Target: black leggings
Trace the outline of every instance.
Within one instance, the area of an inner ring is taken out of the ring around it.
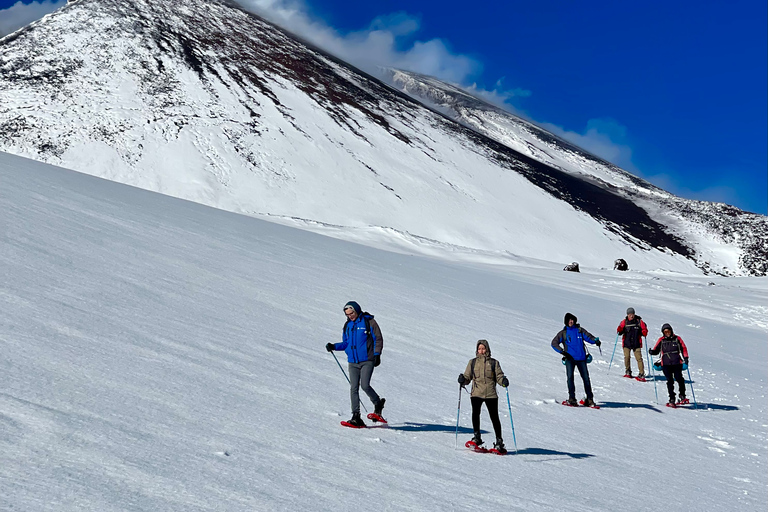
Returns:
[[[671,401],[675,401],[674,382],[677,381],[679,388],[679,394],[681,399],[685,397],[686,393],[685,379],[683,375],[682,364],[678,364],[676,365],[666,365],[662,366],[662,370],[667,381],[667,387],[669,395]]]
[[[501,425],[498,413],[498,398],[485,399],[478,397],[471,397],[472,413],[472,419],[473,429],[475,433],[480,433],[480,417],[482,405],[485,402],[494,430],[497,439],[502,439]]]

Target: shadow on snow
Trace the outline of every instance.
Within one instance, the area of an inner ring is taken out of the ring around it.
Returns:
[[[695,407],[692,401],[689,407],[696,410],[709,410],[730,411],[734,411],[739,410],[738,406],[723,405],[707,403],[698,403],[697,407]]]
[[[597,404],[602,408],[639,408],[651,410],[657,412],[663,412],[655,406],[648,404],[627,403],[621,402],[602,402],[602,401]]]
[[[546,455],[565,456],[576,459],[581,459],[593,457],[596,455],[584,453],[573,453],[554,450],[539,448],[525,448],[519,450],[515,453],[511,448],[509,452],[510,455]],[[543,462],[550,459],[546,459],[544,460],[534,461],[536,462]]]
[[[449,432],[455,434],[456,432],[456,425],[445,425],[420,423],[406,422],[399,425],[390,425],[388,429],[395,430],[413,432]],[[472,434],[474,433],[473,429],[466,427],[459,427],[458,430],[459,434]],[[489,432],[481,429],[481,433],[487,434]]]

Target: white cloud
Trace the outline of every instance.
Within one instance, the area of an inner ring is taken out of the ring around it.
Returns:
[[[237,0],[243,7],[267,19],[315,45],[369,73],[378,74],[377,67],[390,67],[412,71],[436,77],[447,82],[459,84],[468,87],[483,71],[483,64],[472,57],[453,52],[445,40],[436,38],[425,41],[411,41],[420,28],[420,21],[417,17],[401,12],[377,17],[364,29],[343,34],[322,21],[312,17],[307,6],[299,0]],[[513,96],[526,95],[526,91],[501,89],[499,81],[494,91],[487,91],[475,85],[469,86],[474,94],[483,95],[498,102]]]
[[[53,1],[49,0],[45,0],[41,2],[33,2],[29,4],[25,4],[19,1],[7,9],[0,10],[0,37],[7,35],[52,12],[60,8],[66,4],[68,0],[59,0]]]
[[[640,173],[632,161],[632,149],[625,143],[627,128],[614,120],[610,119],[590,119],[582,132],[570,131],[551,123],[538,123],[543,128],[599,157],[635,174]]]

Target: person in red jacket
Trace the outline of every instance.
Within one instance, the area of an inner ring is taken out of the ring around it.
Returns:
[[[676,405],[690,403],[686,396],[685,381],[683,375],[683,366],[688,364],[689,358],[686,345],[680,337],[674,334],[673,330],[670,324],[666,323],[661,328],[663,336],[659,338],[654,347],[649,351],[651,355],[662,354],[660,359],[663,372],[667,380],[667,387],[669,395],[669,401],[668,406],[675,407]],[[674,381],[677,381],[679,388],[679,402],[675,402]]]
[[[634,308],[631,307],[626,310],[627,315],[621,322],[617,328],[617,333],[622,335],[625,370],[625,377],[632,378],[631,361],[631,355],[634,353],[638,368],[638,379],[643,380],[645,377],[644,365],[642,351],[642,337],[647,336],[648,332],[647,326],[640,316],[636,316]]]

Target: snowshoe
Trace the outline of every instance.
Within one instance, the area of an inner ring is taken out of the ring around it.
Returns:
[[[647,380],[644,375],[640,375],[636,377],[635,376],[635,380],[642,382],[646,382]]]
[[[353,413],[352,418],[348,421],[341,421],[341,425],[352,428],[368,428],[364,422],[361,418],[359,412]]]
[[[571,407],[576,407],[578,406],[578,402],[574,399],[569,399],[562,402],[562,406],[563,405]]]
[[[367,415],[367,418],[374,422],[388,423],[383,417],[382,413],[384,405],[386,401],[386,398],[381,398],[375,406],[374,412]]]
[[[500,437],[494,444],[493,448],[489,450],[492,453],[498,454],[499,455],[503,455],[507,453],[507,449],[506,449],[502,439]]]
[[[681,397],[679,401],[675,404],[678,405],[686,405],[690,404],[690,400],[685,397]]]
[[[666,404],[666,406],[672,408],[676,408],[677,406],[676,402],[673,399]]]
[[[464,446],[478,453],[486,453],[489,451],[488,450],[480,445],[482,445],[482,441],[481,439],[479,445],[475,440],[476,438],[471,439],[473,440],[467,441]]]
[[[586,398],[580,401],[579,400],[579,404],[583,406],[588,407],[595,409],[599,409],[600,407],[599,406],[595,404],[594,400]]]
[[[388,423],[386,419],[375,413],[368,413],[367,418],[375,423],[381,423],[386,424]]]
[[[624,377],[625,378],[633,378],[632,373],[630,372],[625,372]]]

